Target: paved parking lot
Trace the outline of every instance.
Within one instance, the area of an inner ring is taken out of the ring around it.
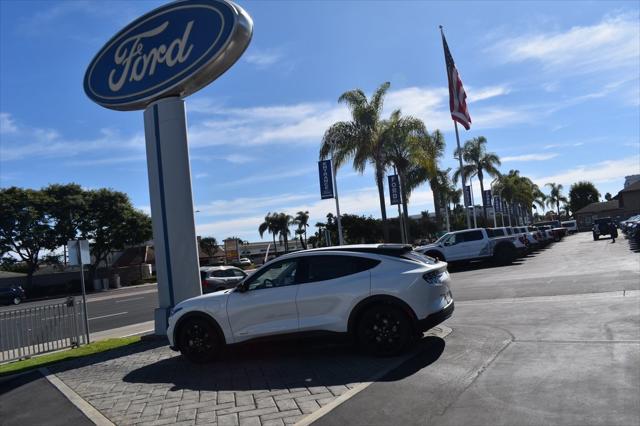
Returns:
[[[54,371],[59,378],[116,424],[152,424],[280,425],[296,423],[353,389],[382,372],[391,371],[316,421],[317,425],[386,425],[390,424],[483,425],[595,424],[602,425],[636,425],[640,423],[640,283],[640,254],[631,251],[626,240],[592,242],[590,234],[577,234],[509,267],[462,268],[453,273],[456,313],[444,324],[454,329],[446,338],[428,337],[411,353],[401,358],[379,359],[362,356],[345,345],[313,343],[254,345],[230,352],[223,360],[206,366],[189,364],[160,342],[148,342],[134,347],[60,365]]]

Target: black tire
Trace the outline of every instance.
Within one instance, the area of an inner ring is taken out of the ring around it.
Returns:
[[[194,363],[204,363],[212,361],[220,351],[222,349],[220,339],[215,328],[210,322],[203,318],[193,317],[185,320],[180,326],[177,338],[178,347],[182,355]]]
[[[425,255],[433,258],[441,262],[445,262],[445,259],[442,253],[435,251],[431,251],[426,253],[425,254]]]
[[[593,240],[596,241],[600,238],[599,237],[597,234],[593,233]]]
[[[379,356],[393,356],[402,352],[409,344],[412,340],[413,330],[410,319],[404,311],[392,305],[382,304],[376,304],[363,312],[357,324],[356,335],[358,344],[361,349],[367,353]]]
[[[515,259],[515,249],[511,248],[506,245],[499,245],[495,250],[494,255],[494,259],[497,264],[502,265],[507,265],[512,263]]]

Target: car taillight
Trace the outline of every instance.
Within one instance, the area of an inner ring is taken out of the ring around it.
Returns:
[[[434,270],[436,271],[431,271],[424,274],[423,273],[423,278],[428,284],[435,285],[441,284],[442,281],[447,277],[448,273],[446,270]]]
[[[202,286],[205,287],[209,286],[208,285],[207,281],[205,280],[202,281]]]

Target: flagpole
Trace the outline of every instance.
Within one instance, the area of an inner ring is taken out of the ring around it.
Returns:
[[[458,158],[460,167],[460,174],[462,183],[463,195],[464,195],[465,184],[466,184],[463,167],[462,156],[462,152],[460,144],[459,134],[458,129],[457,122],[453,119],[455,130],[457,145]],[[471,229],[471,224],[469,214],[469,209],[465,206],[466,217],[467,223],[467,229]]]
[[[333,165],[333,159],[331,159],[331,166],[333,178],[334,188],[334,192],[336,205],[338,236],[338,245],[344,245],[343,234],[341,221],[341,217],[339,203],[337,183],[336,176],[336,171]]]

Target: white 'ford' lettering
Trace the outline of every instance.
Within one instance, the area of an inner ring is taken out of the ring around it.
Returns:
[[[114,92],[119,91],[124,85],[126,81],[140,81],[147,75],[153,75],[158,64],[165,64],[169,67],[185,62],[192,50],[193,43],[187,49],[187,43],[194,21],[188,22],[182,37],[172,41],[168,47],[164,44],[153,48],[145,54],[142,39],[150,38],[162,33],[170,23],[167,21],[154,29],[125,39],[117,48],[114,55],[115,64],[120,66],[110,71],[108,82],[109,88]],[[120,77],[116,77],[120,69]]]

